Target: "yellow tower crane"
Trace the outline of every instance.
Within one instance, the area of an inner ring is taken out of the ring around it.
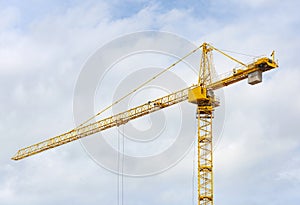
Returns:
[[[232,57],[220,50],[204,42],[203,44],[165,70],[169,69],[197,50],[202,48],[202,53],[198,80],[197,84],[191,86],[168,95],[146,103],[115,115],[100,120],[93,123],[84,123],[70,131],[30,146],[21,149],[11,158],[14,160],[19,160],[49,149],[62,145],[110,128],[124,124],[131,120],[135,119],[178,103],[188,100],[188,102],[193,103],[197,105],[197,120],[198,124],[197,133],[198,157],[198,205],[213,205],[213,173],[212,130],[212,124],[213,114],[215,107],[219,106],[219,102],[213,91],[248,78],[248,83],[252,85],[262,82],[262,73],[278,67],[277,63],[275,62],[274,51],[272,53],[272,58],[264,57],[258,58],[248,65]],[[216,51],[241,65],[240,69],[233,69],[229,75],[217,80],[213,80],[212,75],[212,51]],[[101,113],[114,105],[114,104],[100,112]],[[129,95],[124,96],[121,100]]]

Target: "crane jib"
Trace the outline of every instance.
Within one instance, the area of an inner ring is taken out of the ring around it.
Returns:
[[[98,121],[94,123],[89,124],[70,131],[60,135],[38,143],[25,148],[19,150],[16,155],[11,158],[14,160],[19,160],[24,158],[41,152],[64,144],[71,142],[107,129],[113,127],[121,125],[126,123],[129,121],[159,110],[170,106],[186,100],[188,96],[188,90],[191,88],[186,88],[163,97],[146,103],[121,113],[112,116]]]

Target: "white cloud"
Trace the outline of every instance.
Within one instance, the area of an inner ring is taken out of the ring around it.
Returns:
[[[2,31],[8,29],[12,29],[18,22],[20,17],[20,13],[19,13],[18,9],[12,7],[8,7],[6,8],[1,10],[0,14],[2,17],[0,21],[0,30]]]
[[[116,203],[116,176],[100,168],[88,158],[76,142],[17,163],[8,160],[18,148],[38,141],[72,128],[72,100],[73,88],[81,67],[88,55],[101,45],[123,34],[146,29],[160,29],[176,33],[198,43],[205,41],[212,42],[217,47],[253,54],[269,54],[274,48],[277,52],[280,69],[266,73],[263,84],[252,87],[243,82],[226,89],[226,104],[227,118],[222,139],[215,152],[216,168],[216,201],[231,204],[236,200],[246,205],[254,192],[257,197],[251,203],[267,202],[273,196],[279,203],[289,199],[291,204],[297,204],[299,200],[299,186],[293,187],[294,191],[278,194],[283,184],[299,183],[299,152],[298,127],[300,108],[300,99],[297,94],[299,89],[297,54],[299,47],[298,32],[299,18],[296,4],[279,3],[271,1],[251,1],[243,2],[231,1],[224,10],[229,12],[231,7],[240,5],[241,10],[232,10],[229,14],[237,17],[229,20],[224,17],[210,15],[200,18],[190,9],[175,8],[160,10],[159,4],[148,5],[122,19],[114,19],[111,11],[116,12],[109,3],[79,3],[66,9],[64,13],[52,12],[40,18],[36,18],[19,28],[20,19],[27,15],[12,7],[1,9],[0,32],[0,78],[1,121],[0,125],[1,137],[0,199],[3,204],[64,204],[76,200],[74,204]],[[148,178],[133,179],[125,178],[125,201],[135,205],[146,201],[150,204],[176,204],[191,201],[192,159],[191,153],[182,162],[168,172]],[[230,65],[222,66],[223,60],[218,60],[221,71],[231,70]],[[241,196],[231,198],[233,193]],[[265,194],[263,190],[271,190]],[[292,158],[292,162],[286,162]]]
[[[250,1],[252,0],[247,0],[242,2],[235,0],[231,0],[230,2],[244,7],[257,8],[259,9],[263,7],[264,8],[273,4],[281,3],[279,2],[281,1],[274,0],[276,1],[272,0],[256,0]]]

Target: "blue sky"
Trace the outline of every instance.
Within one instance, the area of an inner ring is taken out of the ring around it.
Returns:
[[[73,110],[74,89],[82,68],[88,58],[101,46],[122,35],[147,30],[165,31],[181,36],[198,45],[205,41],[210,42],[218,48],[232,50],[253,55],[270,54],[274,49],[281,68],[265,75],[263,83],[253,87],[244,82],[225,88],[225,121],[222,136],[215,151],[215,204],[295,204],[299,204],[300,180],[300,159],[299,121],[300,111],[299,83],[300,69],[297,61],[300,47],[299,31],[300,17],[298,13],[299,2],[295,1],[260,0],[198,1],[194,0],[160,1],[129,0],[95,1],[36,1],[15,1],[0,1],[0,114],[1,143],[0,148],[0,202],[5,205],[65,204],[71,202],[75,205],[88,204],[117,204],[117,176],[97,165],[85,152],[78,141],[18,162],[11,161],[10,157],[20,148],[66,131],[74,127]],[[125,204],[193,204],[193,161],[194,153],[192,148],[181,162],[167,171],[158,175],[137,178],[131,177],[125,178],[124,196]],[[216,56],[215,60],[217,72],[222,73],[230,70],[232,65]],[[144,62],[152,62],[145,58]],[[237,55],[244,60],[250,60]]]

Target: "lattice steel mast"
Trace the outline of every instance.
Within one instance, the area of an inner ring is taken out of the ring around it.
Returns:
[[[198,81],[197,87],[190,89],[189,94],[189,102],[197,104],[197,112],[196,114],[198,127],[197,128],[197,140],[198,162],[198,205],[213,205],[213,171],[212,134],[212,123],[214,106],[215,107],[219,105],[219,103],[214,95],[213,89],[209,88],[212,82],[212,75],[213,71],[212,62],[212,48],[208,44],[204,43],[202,46],[202,55],[200,61],[200,65]]]

